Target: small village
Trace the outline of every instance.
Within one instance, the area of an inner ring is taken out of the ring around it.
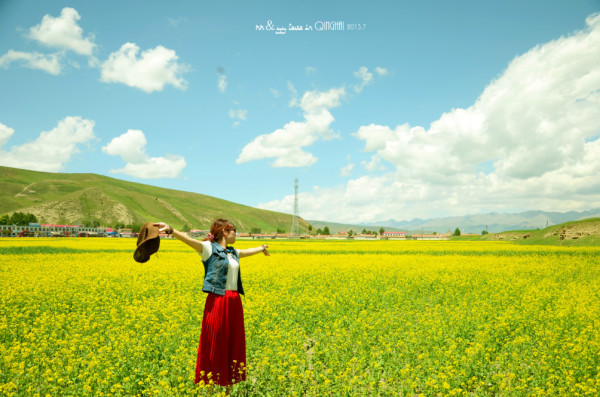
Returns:
[[[138,232],[129,228],[93,227],[78,225],[68,225],[33,223],[27,225],[0,225],[0,235],[7,237],[99,237],[122,238],[138,238]],[[362,233],[356,234],[350,231],[342,231],[331,234],[303,234],[281,233],[237,233],[237,239],[244,240],[287,239],[345,240],[443,240],[449,240],[452,236],[452,232],[440,233],[429,233],[411,234],[405,231],[382,231],[378,233]],[[208,234],[209,230],[194,229],[187,232],[190,237],[202,239]],[[174,238],[169,235],[161,234],[160,238]],[[463,233],[462,236],[470,236]]]

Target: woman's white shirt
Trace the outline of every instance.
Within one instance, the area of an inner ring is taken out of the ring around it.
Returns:
[[[239,272],[240,267],[239,262],[234,259],[231,254],[228,253],[229,263],[229,269],[227,275],[226,290],[237,291]],[[201,242],[203,250],[200,254],[202,261],[206,261],[212,254],[212,246],[211,241],[207,240]],[[239,258],[239,250],[235,249],[237,255]]]

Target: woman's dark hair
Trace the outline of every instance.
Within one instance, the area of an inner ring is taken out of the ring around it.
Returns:
[[[227,220],[223,219],[217,219],[213,224],[210,229],[210,233],[214,238],[207,237],[205,240],[219,241],[223,235],[226,230],[234,229],[236,227],[232,223]]]

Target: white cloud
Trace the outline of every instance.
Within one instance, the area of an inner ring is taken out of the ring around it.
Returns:
[[[127,163],[125,167],[121,169],[111,170],[110,173],[120,173],[132,176],[137,178],[144,179],[176,178],[185,167],[186,163],[184,158],[180,156],[167,156],[163,157],[149,157],[146,162],[138,164],[131,163]]]
[[[369,84],[373,81],[373,73],[369,72],[367,67],[363,66],[361,67],[360,67],[358,71],[354,72],[354,76],[362,81],[361,82],[360,84],[354,86],[354,89],[357,93],[361,92],[364,87]]]
[[[243,109],[233,110],[235,109],[230,109],[229,112],[229,117],[234,120],[236,120],[233,124],[234,129],[235,128],[242,124],[239,120],[246,120],[247,118],[247,110]]]
[[[366,86],[370,84],[374,81],[374,77],[373,73],[369,71],[367,67],[363,66],[354,72],[354,76],[360,80],[360,83],[355,85],[354,89],[356,93],[360,93],[364,88]],[[384,76],[388,74],[388,70],[379,66],[375,68],[375,73],[379,76]]]
[[[345,222],[423,218],[495,211],[501,212],[532,209],[559,211],[595,208],[600,200],[600,125],[597,118],[600,105],[600,13],[588,17],[586,29],[535,47],[512,60],[502,75],[487,86],[472,106],[464,109],[458,108],[444,114],[428,128],[404,124],[393,127],[374,124],[360,127],[355,135],[365,143],[364,150],[372,153],[371,161],[363,163],[368,169],[379,171],[379,165],[390,164],[394,169],[381,175],[366,175],[334,188],[321,189],[301,195],[302,216],[307,219],[322,219]],[[282,210],[289,206],[290,196],[261,205],[262,209]]]
[[[480,163],[492,162],[495,174],[504,179],[528,180],[579,162],[583,157],[587,139],[598,134],[597,110],[600,104],[600,28],[597,24],[595,29],[559,39],[535,48],[513,60],[503,74],[486,88],[474,104],[466,109],[453,109],[432,123],[429,130],[419,126],[401,125],[393,129],[386,126],[373,125],[360,127],[356,135],[365,142],[365,151],[374,151],[376,156],[391,163],[406,174],[435,183],[455,183],[458,178],[467,178],[475,174]]]
[[[139,130],[129,130],[120,136],[113,138],[110,143],[103,147],[102,150],[107,154],[120,156],[126,163],[142,163],[146,161],[148,157],[145,152],[145,148],[147,141],[143,132]]]
[[[2,149],[13,134],[14,130],[0,123],[0,164],[7,166],[40,171],[57,172],[71,159],[72,155],[79,152],[79,145],[86,143],[95,138],[93,130],[95,122],[91,120],[84,119],[78,116],[69,116],[59,122],[57,126],[50,131],[44,131],[33,141],[12,147],[7,151]]]
[[[150,157],[146,154],[145,149],[147,141],[143,131],[130,129],[125,133],[120,136],[113,138],[109,143],[101,149],[106,154],[120,156],[127,163],[124,168],[109,171],[112,173],[121,173],[143,179],[172,178],[177,177],[187,164],[184,157],[176,155],[167,155],[163,157]]]
[[[77,11],[72,8],[66,7],[63,8],[59,17],[53,17],[49,15],[44,16],[41,23],[31,28],[29,31],[28,37],[50,47],[70,50],[82,55],[91,56],[95,47],[93,34],[88,35],[88,37],[84,38],[82,28],[76,23],[81,18]]]
[[[378,170],[381,171],[385,171],[386,167],[381,163],[381,161],[380,157],[374,156],[369,160],[371,161],[361,161],[361,163],[366,170],[370,172],[373,172]]]
[[[0,149],[1,149],[14,133],[14,129],[11,128],[1,123],[0,124]]]
[[[228,84],[227,77],[227,76],[223,74],[224,75],[220,75],[218,79],[218,88],[221,93],[224,93],[226,90]]]
[[[54,75],[60,74],[61,70],[61,65],[59,61],[60,53],[48,54],[41,54],[37,52],[25,52],[10,50],[7,53],[0,57],[0,67],[6,68],[13,62],[22,62],[23,65],[28,68],[42,70]]]
[[[269,88],[270,91],[272,95],[276,98],[278,98],[280,96],[280,92],[278,90],[271,88]]]
[[[229,117],[233,119],[246,120],[247,118],[247,110],[243,109],[234,110],[232,109],[230,110],[229,111]]]
[[[383,76],[387,75],[389,73],[387,69],[382,67],[377,67],[376,66],[375,71],[378,75]]]
[[[290,107],[296,106],[298,105],[298,101],[297,98],[298,94],[296,89],[294,85],[289,81],[287,81],[286,86],[287,84],[288,91],[290,91],[292,97],[291,98],[289,104]]]
[[[340,176],[345,177],[349,176],[351,175],[354,168],[354,164],[353,163],[349,163],[341,168],[340,172]]]
[[[181,16],[176,18],[167,16],[167,23],[171,26],[175,28],[177,28],[182,22],[186,22],[188,21],[187,17],[181,17]]]
[[[305,74],[308,75],[314,74],[318,71],[317,70],[315,67],[308,66],[305,69]]]
[[[299,193],[299,201],[301,209],[300,215],[305,219],[323,220],[353,223],[387,219],[391,218],[390,213],[397,213],[406,208],[406,202],[413,199],[415,191],[404,191],[402,184],[390,175],[385,175],[380,177],[365,176],[350,180],[347,184],[330,188],[319,188],[312,191]],[[293,210],[294,200],[294,195],[288,195],[279,200],[258,204],[258,208],[289,213]]]
[[[64,66],[61,62],[67,50],[90,57],[90,64],[94,63],[95,59],[92,55],[96,46],[93,34],[83,37],[83,30],[76,22],[81,18],[75,9],[66,7],[62,11],[60,16],[56,18],[45,14],[40,24],[31,27],[27,33],[26,37],[49,47],[58,48],[60,52],[49,54],[42,54],[38,52],[29,52],[10,50],[0,57],[0,67],[8,67],[11,63],[16,62],[28,68],[41,70],[54,75],[60,74]],[[74,67],[78,67],[78,63],[69,59],[69,64]]]
[[[107,61],[103,62],[101,66],[101,81],[109,83],[122,83],[128,86],[141,89],[146,92],[161,91],[165,85],[171,85],[180,89],[185,89],[187,82],[181,75],[187,71],[188,66],[177,63],[178,58],[174,50],[159,46],[142,52],[139,59],[138,54],[140,49],[135,43],[125,43],[118,51],[111,53]]]
[[[242,149],[236,163],[241,163],[268,158],[274,158],[273,167],[301,167],[313,165],[318,159],[301,148],[311,145],[319,139],[327,140],[337,136],[330,130],[330,126],[334,119],[329,110],[340,105],[340,100],[345,94],[344,88],[335,88],[325,92],[309,91],[304,94],[299,105],[304,110],[304,122],[292,121],[271,133],[260,135]]]

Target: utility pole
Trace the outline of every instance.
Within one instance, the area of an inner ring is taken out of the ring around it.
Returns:
[[[295,178],[295,185],[294,183],[295,190],[294,211],[293,219],[292,222],[291,233],[292,237],[299,236],[300,233],[298,220],[299,216],[298,195],[298,178]]]

